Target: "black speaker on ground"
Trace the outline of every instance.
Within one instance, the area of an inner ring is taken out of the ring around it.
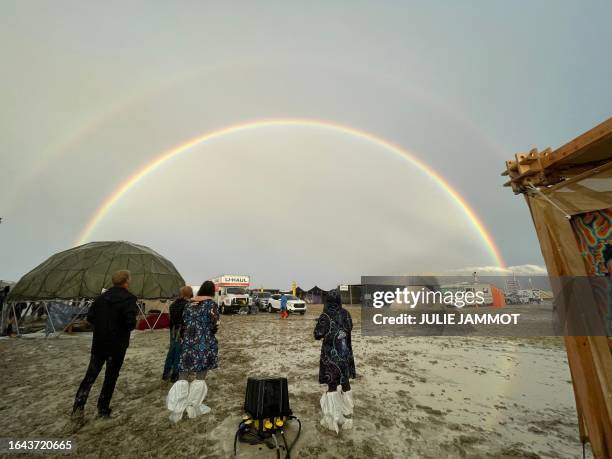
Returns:
[[[264,443],[275,449],[278,459],[284,444],[285,459],[291,459],[291,450],[296,443],[301,433],[301,421],[292,414],[289,403],[288,385],[287,378],[281,377],[248,377],[244,406],[245,415],[240,423],[234,437],[234,456],[236,456],[238,441],[254,445]],[[285,434],[285,427],[292,421],[296,421],[298,425],[298,430],[292,443],[288,444]]]
[[[289,403],[288,385],[287,378],[281,377],[248,377],[244,406],[244,411],[251,416],[254,420],[259,420],[293,415]]]

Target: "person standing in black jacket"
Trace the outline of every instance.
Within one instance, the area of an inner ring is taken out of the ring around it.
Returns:
[[[93,326],[93,336],[90,362],[84,378],[77,392],[73,408],[73,417],[79,418],[83,416],[84,409],[90,390],[105,363],[106,365],[105,375],[97,406],[99,417],[109,417],[111,413],[110,403],[129,342],[131,331],[136,327],[137,305],[137,298],[127,290],[132,277],[128,270],[116,271],[112,276],[113,286],[95,299],[88,312],[87,319]]]

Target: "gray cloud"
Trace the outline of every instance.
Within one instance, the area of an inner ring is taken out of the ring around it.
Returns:
[[[396,5],[311,3],[308,9],[284,3],[219,5],[136,2],[96,5],[64,1],[51,3],[5,2],[1,6],[0,48],[4,57],[0,101],[0,215],[6,219],[0,227],[0,278],[14,280],[53,253],[71,246],[98,205],[124,180],[158,154],[203,132],[254,119],[285,117],[325,119],[368,131],[410,150],[444,176],[472,205],[495,239],[509,265],[542,264],[538,245],[524,200],[501,187],[503,161],[519,150],[559,145],[610,115],[612,64],[603,58],[612,35],[605,21],[611,5],[547,2],[529,5],[479,3],[458,7],[455,3]],[[191,282],[222,272],[247,271],[257,283],[287,285],[291,280],[328,285],[357,279],[361,275],[488,266],[493,262],[471,224],[442,190],[407,163],[374,146],[316,130],[263,130],[214,142],[176,160],[142,182],[119,203],[93,234],[96,238],[127,239],[150,245],[172,259]],[[541,35],[542,22],[554,21],[556,27]]]

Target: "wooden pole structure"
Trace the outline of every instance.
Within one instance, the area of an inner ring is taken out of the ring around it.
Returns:
[[[534,148],[527,153],[518,153],[515,158],[506,162],[506,170],[501,174],[511,179],[504,185],[512,188],[515,194],[523,194],[527,202],[550,278],[592,276],[598,274],[594,269],[588,266],[588,260],[580,250],[571,221],[588,212],[612,212],[612,117],[599,125],[556,150],[547,149],[541,152]],[[612,458],[612,367],[611,344],[608,336],[565,336],[565,343],[576,402],[581,442],[589,441],[595,458]]]

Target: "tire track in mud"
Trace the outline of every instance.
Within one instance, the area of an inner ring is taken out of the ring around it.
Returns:
[[[73,438],[80,454],[90,457],[158,457],[163,456],[230,457],[234,434],[241,417],[247,376],[261,374],[288,376],[292,409],[303,421],[303,432],[293,456],[305,458],[454,457],[574,457],[579,450],[572,391],[562,341],[555,339],[361,337],[359,308],[349,308],[355,323],[353,341],[358,377],[352,384],[356,399],[354,429],[336,434],[324,430],[319,424],[319,400],[324,390],[318,383],[319,343],[313,340],[312,329],[321,306],[310,306],[306,316],[292,316],[281,322],[276,314],[261,313],[254,316],[223,316],[218,335],[220,355],[219,368],[209,372],[207,404],[213,409],[209,415],[171,425],[164,401],[170,385],[160,380],[168,342],[168,331],[134,333],[113,399],[114,419],[95,419],[95,405],[102,378],[94,385],[86,411],[87,423],[73,435],[68,421],[74,395],[87,366],[91,338],[86,335],[56,339],[20,339],[0,340],[0,429],[5,437]],[[243,457],[268,458],[272,454],[266,447],[242,445]],[[542,374],[528,375],[541,366]],[[525,383],[520,382],[527,377],[537,378]]]

